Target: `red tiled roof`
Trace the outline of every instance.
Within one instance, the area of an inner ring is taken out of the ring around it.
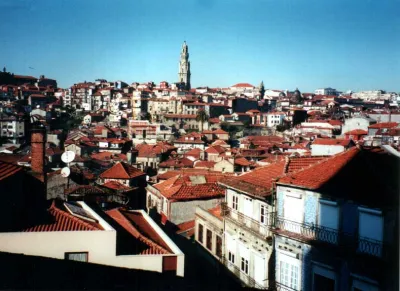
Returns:
[[[145,173],[138,169],[130,165],[123,162],[119,162],[113,166],[102,173],[101,173],[99,177],[105,179],[129,179],[145,175]]]
[[[345,146],[343,147],[349,146],[350,143],[352,143],[352,141],[347,139],[326,139],[316,138],[312,144],[313,145],[330,145],[330,146],[334,145],[338,145]]]
[[[185,168],[187,169],[174,170],[168,171],[162,174],[158,175],[158,179],[162,180],[166,180],[176,176],[182,175],[183,176],[190,176],[203,175],[206,177],[207,181],[216,181],[223,178],[230,176],[234,176],[234,173],[222,173],[219,171],[214,171],[207,169]],[[215,179],[212,177],[216,177]]]
[[[233,177],[219,182],[219,184],[239,190],[251,195],[260,196],[264,197],[271,195],[274,181],[285,174],[285,161],[275,163],[267,166],[258,168],[250,172],[237,177]]]
[[[241,88],[246,87],[254,87],[254,86],[248,83],[239,83],[232,86],[233,87],[237,87]]]
[[[227,143],[223,140],[218,139],[218,140],[215,141],[210,145],[214,146],[219,145],[217,146],[227,145]]]
[[[229,133],[221,129],[217,129],[212,132],[215,134],[227,134]]]
[[[48,210],[49,218],[47,223],[40,223],[29,227],[22,230],[24,232],[39,232],[62,231],[90,231],[103,230],[100,224],[93,222],[86,221],[75,216],[69,213],[61,203],[54,200],[53,201],[51,206]]]
[[[183,155],[186,156],[191,156],[196,158],[199,159],[200,155],[202,151],[202,150],[198,148],[194,148],[190,150]]]
[[[176,232],[177,234],[185,232],[195,228],[195,220],[191,220],[191,221],[184,222],[177,225],[178,230]]]
[[[206,149],[205,152],[209,154],[220,154],[226,151],[226,149],[221,146],[217,145],[213,146],[212,146]]]
[[[32,76],[18,75],[14,75],[14,78],[21,79],[19,78],[28,79],[32,79],[37,80],[37,78]]]
[[[340,126],[344,124],[339,120],[328,120],[328,123],[334,126]]]
[[[114,190],[119,190],[128,191],[134,189],[134,188],[129,187],[120,183],[121,182],[113,181],[109,181],[105,183],[101,185],[101,186]]]
[[[147,246],[138,253],[140,254],[168,254],[173,253],[163,240],[145,219],[140,212],[135,212],[127,211],[120,209],[113,209],[105,212],[109,216],[135,238],[139,241]]]
[[[296,157],[290,158],[286,166],[286,168],[285,172],[290,174],[291,173],[304,169],[310,166],[326,159],[328,157],[322,156],[314,156],[312,157]]]
[[[159,167],[162,168],[167,168],[172,167],[176,168],[189,167],[193,167],[193,161],[190,160],[190,159],[183,157],[185,158],[175,159],[170,159],[159,164]]]
[[[194,163],[194,168],[213,168],[215,164],[215,162],[213,161],[198,161]]]
[[[234,161],[234,164],[241,166],[250,166],[252,163],[247,160],[246,158],[242,157],[238,158],[237,157]]]
[[[220,123],[221,122],[219,118],[211,118],[207,121],[209,121],[209,123]]]
[[[399,124],[396,122],[385,122],[381,123],[377,123],[369,126],[368,128],[376,129],[385,128],[390,128],[397,127]]]
[[[22,170],[22,168],[13,164],[8,163],[1,161],[0,162],[0,181],[8,177],[13,175]]]
[[[353,147],[347,151],[340,153],[329,158],[326,158],[322,161],[303,170],[297,172],[291,175],[281,178],[278,183],[283,184],[297,186],[305,188],[314,190],[320,187],[339,172],[345,165],[359,153],[359,149],[357,147]]]
[[[207,211],[214,216],[221,220],[222,220],[221,211],[221,205],[217,205],[216,207],[209,209]]]
[[[354,129],[356,130],[349,131],[344,134],[348,135],[367,135],[368,133],[367,131],[360,129]]]
[[[78,186],[71,188],[66,189],[65,192],[68,195],[72,195],[76,194],[80,195],[91,194],[104,194],[105,192],[101,189],[98,187],[90,185],[78,185]]]
[[[218,177],[214,176],[210,176],[208,180],[204,175],[206,182],[200,184],[192,183],[192,177],[200,177],[198,176],[184,176],[180,175],[171,178],[163,182],[154,185],[155,188],[159,190],[162,195],[168,199],[175,200],[184,200],[209,199],[223,196],[225,193],[224,189],[220,186],[216,184],[216,181],[223,178],[223,176]],[[211,181],[212,178],[215,181]]]

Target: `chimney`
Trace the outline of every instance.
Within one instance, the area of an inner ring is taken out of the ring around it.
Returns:
[[[46,130],[44,126],[42,125],[34,125],[31,132],[32,132],[31,137],[31,168],[33,172],[40,175],[44,175],[45,155],[46,134]]]

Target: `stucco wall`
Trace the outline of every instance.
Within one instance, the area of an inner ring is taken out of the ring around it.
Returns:
[[[178,224],[195,219],[195,210],[197,206],[199,206],[205,209],[209,209],[215,207],[219,202],[220,204],[222,198],[217,199],[203,200],[198,200],[179,202],[174,202],[170,204],[171,209],[170,214],[170,221],[175,224]]]
[[[63,231],[41,232],[26,232],[0,233],[0,250],[4,252],[19,253],[30,255],[48,257],[59,259],[64,259],[66,252],[88,252],[88,262],[112,266],[153,271],[158,272],[162,272],[163,255],[130,255],[116,256],[116,231],[88,207],[84,203],[83,208],[91,213],[98,220],[105,230],[93,231]],[[174,252],[171,256],[177,256],[177,276],[184,276],[184,255],[180,250],[164,232],[142,211],[141,212],[145,218]]]
[[[311,152],[312,156],[325,155],[334,155],[338,153],[340,153],[344,151],[344,147],[340,145],[331,146],[327,145],[318,145],[315,144],[311,145]]]

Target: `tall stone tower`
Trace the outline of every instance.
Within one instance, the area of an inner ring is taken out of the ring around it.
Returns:
[[[184,83],[185,84],[184,88],[187,90],[191,90],[190,79],[191,75],[190,68],[189,56],[188,47],[186,43],[186,41],[183,42],[180,58],[179,67],[178,79],[180,83]]]

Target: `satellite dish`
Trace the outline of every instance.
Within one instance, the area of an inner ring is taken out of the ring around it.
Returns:
[[[70,169],[68,167],[64,167],[61,171],[61,176],[65,178],[69,176],[70,174]]]
[[[71,151],[66,151],[62,154],[61,159],[64,163],[69,163],[74,160],[75,157],[75,153]]]

